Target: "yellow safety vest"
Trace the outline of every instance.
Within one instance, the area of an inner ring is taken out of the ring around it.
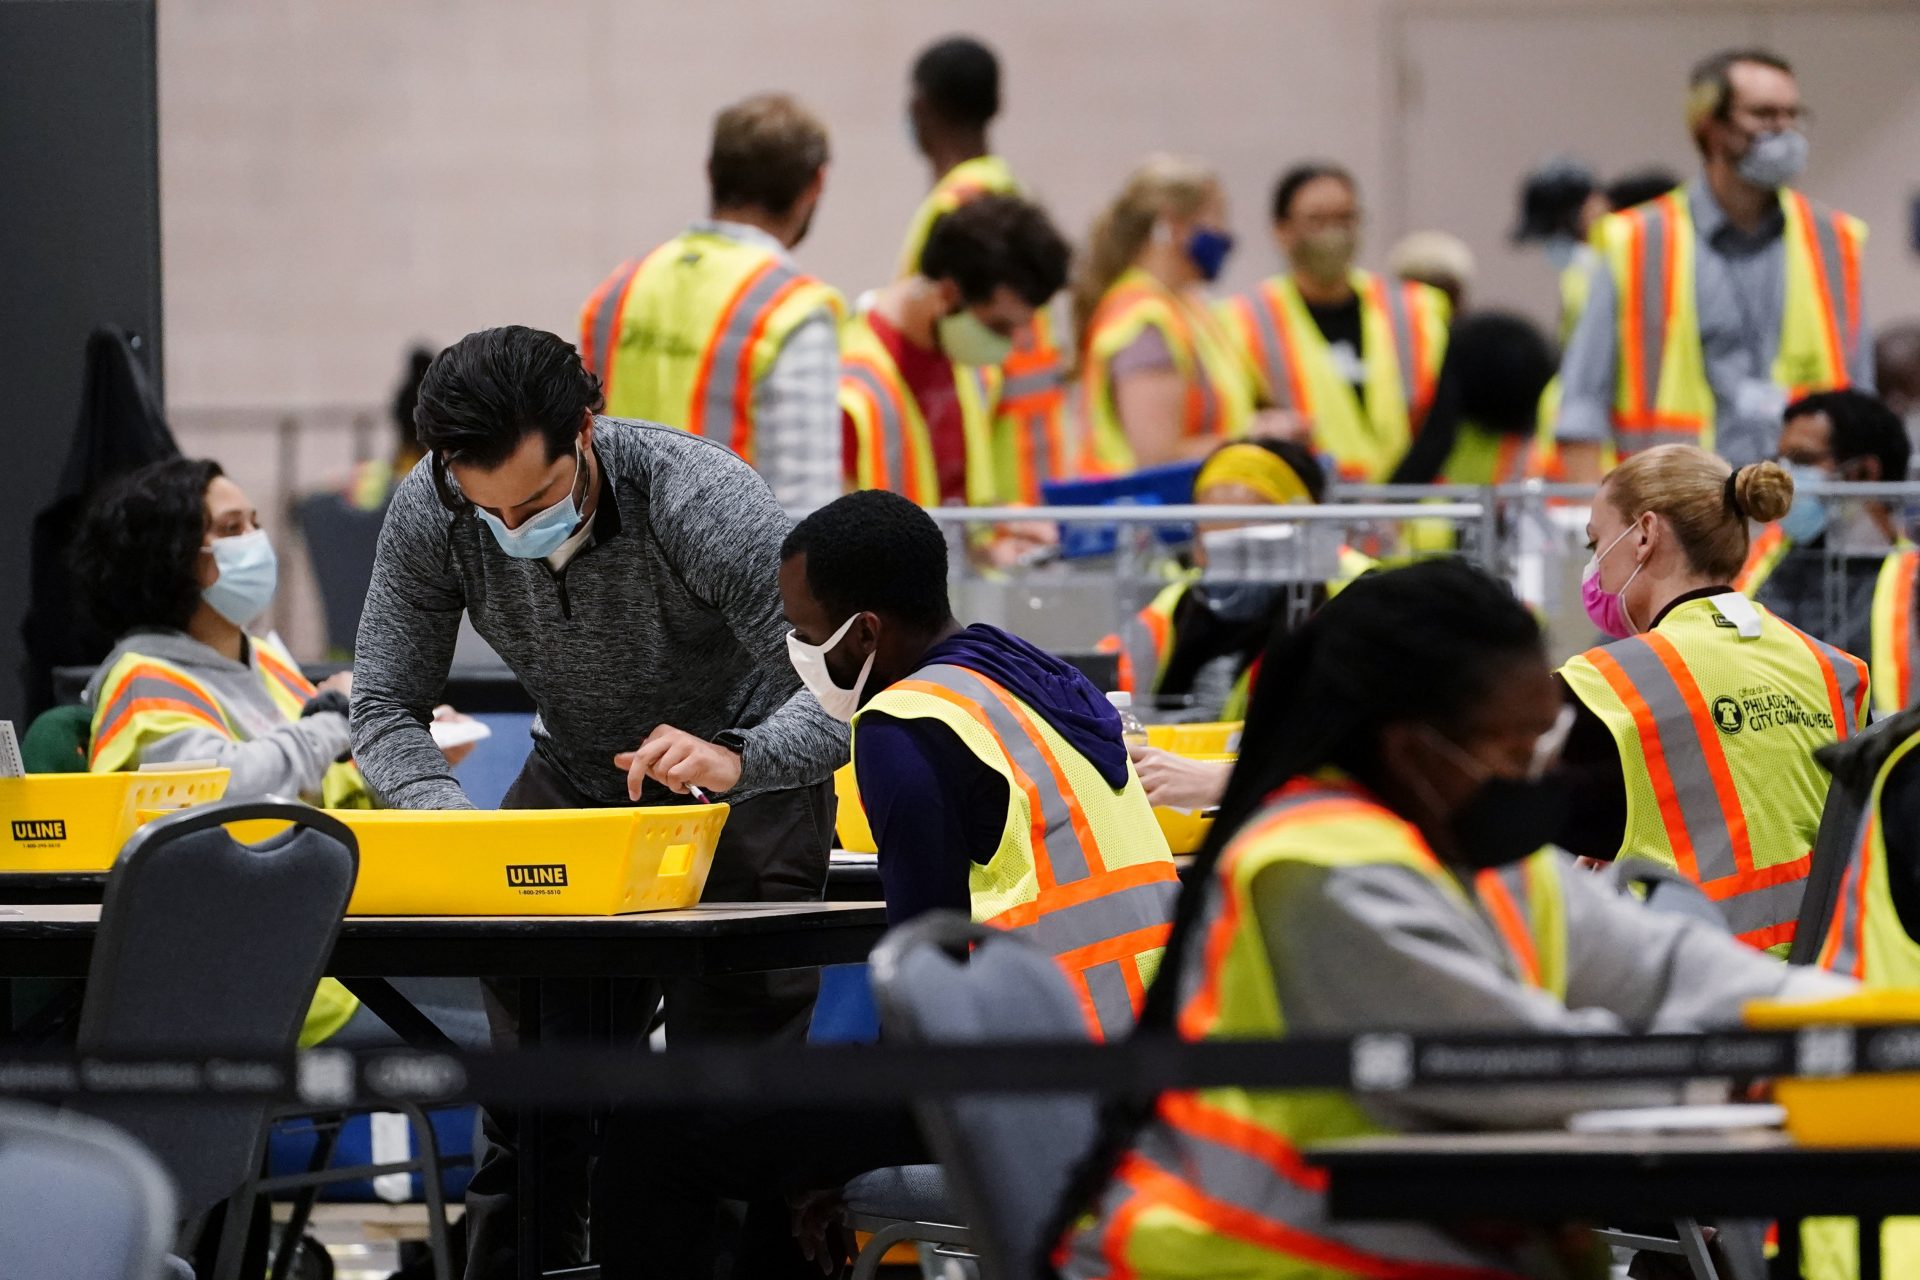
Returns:
[[[1116,654],[1117,660],[1117,689],[1142,696],[1158,693],[1178,639],[1175,615],[1186,594],[1201,576],[1198,571],[1186,572],[1159,593],[1117,632],[1098,641],[1095,652]],[[1378,566],[1375,560],[1349,547],[1340,548],[1340,576],[1325,585],[1329,599],[1362,574]],[[1225,721],[1244,719],[1251,692],[1252,666],[1239,674],[1218,718]]]
[[[1861,816],[1852,854],[1840,885],[1834,913],[1816,961],[1822,968],[1854,977],[1870,988],[1920,989],[1920,947],[1903,925],[1891,895],[1881,809],[1884,787],[1895,769],[1920,743],[1919,733],[1898,745],[1879,768]],[[1858,1222],[1851,1218],[1813,1218],[1802,1223],[1801,1275],[1808,1280],[1854,1280],[1858,1275]],[[1920,1216],[1886,1218],[1882,1231],[1882,1274],[1893,1278],[1920,1274]]]
[[[608,416],[659,422],[725,443],[751,465],[755,463],[754,392],[796,327],[825,309],[837,320],[845,310],[840,296],[830,287],[792,268],[773,251],[713,232],[689,231],[663,244],[641,260],[625,262],[588,299],[581,316],[581,359],[601,380]]]
[[[131,652],[117,661],[100,685],[91,726],[89,772],[101,773],[138,770],[142,743],[188,729],[209,729],[235,740],[242,736],[211,690],[173,663]],[[249,636],[250,663],[277,707],[292,720],[316,691],[286,650],[270,639]],[[335,979],[322,979],[303,1025],[298,1044],[304,1048],[320,1043],[345,1026],[360,1002]],[[322,805],[331,808],[371,808],[372,796],[354,764],[346,763],[332,766],[322,780]]]
[[[1331,351],[1290,274],[1271,277],[1249,294],[1229,299],[1221,308],[1245,358],[1255,370],[1269,401],[1297,412],[1310,421],[1314,449],[1331,457],[1343,479],[1383,483],[1407,451],[1429,408],[1446,347],[1450,308],[1445,295],[1428,285],[1393,281],[1356,269],[1349,280],[1361,303],[1363,360],[1366,370],[1364,405],[1332,361]]]
[[[1497,485],[1521,482],[1527,478],[1532,460],[1530,454],[1537,437],[1497,432],[1468,421],[1462,421],[1458,427],[1455,442],[1437,479],[1439,483],[1479,485]]]
[[[1253,375],[1234,348],[1231,337],[1208,308],[1175,293],[1150,274],[1138,268],[1128,268],[1107,291],[1091,319],[1085,340],[1087,355],[1082,373],[1083,411],[1089,420],[1081,469],[1094,475],[1133,471],[1138,464],[1119,417],[1110,366],[1112,360],[1150,328],[1159,331],[1186,386],[1182,436],[1189,438],[1237,439],[1248,435],[1257,398]]]
[[[1888,555],[1881,564],[1872,603],[1871,636],[1874,710],[1883,717],[1911,707],[1920,693],[1914,682],[1916,669],[1920,669],[1920,631],[1916,630],[1915,606],[1916,577],[1920,575],[1920,550],[1901,546]]]
[[[1017,335],[1015,348],[1002,367],[1004,377],[994,429],[994,455],[1008,485],[1003,500],[1026,506],[1041,502],[1043,482],[1068,478],[1070,462],[1065,422],[1067,367],[1053,320],[1044,307],[1036,311],[1032,325]],[[939,218],[980,194],[1025,195],[1022,187],[1003,158],[989,154],[960,163],[942,177],[916,211],[896,270],[897,279],[916,275],[930,229]]]
[[[841,328],[842,369],[838,402],[853,428],[853,454],[845,460],[851,489],[888,489],[926,507],[941,505],[932,434],[918,403],[887,346],[873,328],[868,314],[850,316]],[[986,506],[1011,500],[1002,457],[994,448],[994,419],[1001,377],[999,369],[951,364],[961,414],[966,456],[966,493],[968,506]]]
[[[1627,822],[1619,857],[1642,857],[1681,871],[1717,903],[1735,934],[1753,946],[1784,955],[1792,942],[1829,777],[1812,759],[1813,750],[1847,736],[1866,723],[1868,679],[1865,663],[1793,627],[1738,594],[1678,604],[1651,632],[1588,651],[1568,661],[1560,672],[1578,698],[1609,728],[1619,752],[1626,786]]]
[[[1713,451],[1715,403],[1701,344],[1695,282],[1696,238],[1685,188],[1599,220],[1591,233],[1611,272],[1617,300],[1618,345],[1614,423],[1618,450],[1623,457],[1659,444],[1686,443]],[[1848,386],[1850,361],[1861,343],[1860,255],[1868,232],[1864,223],[1849,215],[1817,207],[1796,190],[1781,189],[1786,264],[1782,330],[1771,379],[1793,399],[1812,392]]]
[[[933,719],[947,726],[972,753],[1006,780],[1009,800],[1001,841],[988,865],[970,864],[968,879],[974,920],[1020,933],[1055,957],[1072,980],[1097,1037],[1119,1039],[1130,1030],[1165,947],[1179,886],[1175,865],[1140,782],[1130,767],[1126,787],[1116,791],[1045,719],[998,683],[966,668],[936,663],[877,694],[854,720],[853,751],[858,762],[860,718],[876,713],[902,720]]]
[[[1314,1280],[1363,1276],[1381,1280],[1462,1280],[1488,1276],[1484,1259],[1461,1251],[1437,1231],[1414,1234],[1399,1226],[1332,1222],[1325,1207],[1326,1174],[1305,1162],[1303,1147],[1381,1130],[1345,1091],[1321,1089],[1266,1092],[1220,1088],[1163,1094],[1100,1202],[1098,1220],[1069,1237],[1067,1275],[1136,1276],[1143,1280],[1229,1276]],[[1185,1040],[1267,1040],[1289,1034],[1253,889],[1263,870],[1288,863],[1329,869],[1396,865],[1426,876],[1467,915],[1481,915],[1505,941],[1513,978],[1564,999],[1566,987],[1566,917],[1558,859],[1544,851],[1499,871],[1482,871],[1465,882],[1439,862],[1417,830],[1337,774],[1291,782],[1235,837],[1218,862],[1198,926],[1188,936],[1180,976],[1178,1031]]]

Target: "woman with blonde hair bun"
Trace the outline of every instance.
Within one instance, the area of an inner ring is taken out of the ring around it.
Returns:
[[[1616,640],[1569,660],[1560,672],[1576,711],[1565,759],[1576,797],[1561,844],[1576,853],[1603,859],[1638,857],[1662,863],[1700,884],[1741,940],[1784,956],[1793,936],[1829,779],[1812,752],[1864,726],[1868,700],[1866,663],[1795,628],[1728,586],[1747,556],[1750,526],[1784,516],[1793,498],[1793,479],[1773,461],[1732,469],[1726,461],[1692,446],[1668,445],[1636,454],[1610,473],[1600,486],[1587,529],[1593,557],[1583,579],[1583,602],[1593,623]]]
[[[1224,440],[1247,436],[1256,409],[1254,378],[1209,307],[1204,287],[1217,278],[1231,247],[1224,196],[1214,173],[1194,161],[1162,155],[1147,159],[1094,221],[1073,294],[1086,419],[1083,470],[1110,473],[1204,457]]]

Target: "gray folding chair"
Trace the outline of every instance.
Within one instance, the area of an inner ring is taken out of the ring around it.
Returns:
[[[339,820],[302,804],[271,800],[208,804],[147,824],[127,843],[107,883],[80,1021],[78,1044],[82,1053],[282,1055],[292,1051],[332,947],[357,873],[357,842]],[[132,1099],[87,1099],[83,1109],[124,1129],[149,1148],[174,1178],[181,1218],[195,1225],[221,1201],[230,1202],[213,1280],[230,1280],[240,1265],[270,1109],[265,1103],[210,1096],[191,1108]],[[222,824],[253,820],[287,821],[290,829],[258,845],[241,844]]]
[[[16,1103],[0,1103],[0,1275],[48,1280],[153,1280],[168,1275],[167,1252],[175,1226],[175,1199],[166,1175],[154,1158],[129,1137],[96,1120]]]
[[[1098,1137],[1099,1100],[1094,1096],[982,1094],[932,1099],[916,1108],[966,1228],[967,1242],[990,1280],[1027,1280],[1041,1273],[1045,1232],[1074,1169]],[[872,955],[872,977],[885,1035],[920,1044],[1083,1042],[1088,1038],[1085,1013],[1054,959],[1017,935],[977,925],[955,912],[935,912],[890,932]]]

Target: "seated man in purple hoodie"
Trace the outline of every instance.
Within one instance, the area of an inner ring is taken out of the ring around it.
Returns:
[[[844,496],[801,521],[783,542],[780,586],[791,634],[788,648],[803,682],[829,714],[855,724],[852,763],[874,835],[889,919],[896,924],[935,907],[967,911],[976,921],[1021,932],[1058,959],[1077,989],[1095,1035],[1114,1038],[1127,1032],[1160,960],[1179,887],[1174,862],[1127,756],[1117,711],[1074,667],[995,627],[961,626],[951,613],[947,590],[947,545],[939,528],[918,506],[888,491],[863,491]]]

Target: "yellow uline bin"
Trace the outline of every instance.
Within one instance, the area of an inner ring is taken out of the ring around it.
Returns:
[[[360,846],[359,874],[347,915],[612,915],[686,908],[698,903],[729,808],[725,804],[635,808],[503,811],[330,811],[354,831]]]
[[[1175,754],[1200,758],[1217,757],[1237,752],[1244,721],[1182,724],[1158,724],[1146,726],[1149,745]]]
[[[229,769],[213,769],[141,772],[44,774],[0,779],[0,817],[8,838],[0,857],[0,872],[102,871],[110,868],[141,821],[159,811],[169,811],[219,799],[228,785]]]
[[[1810,1147],[1920,1147],[1920,1109],[1913,1104],[1920,1095],[1920,1073],[1864,1075],[1834,1078],[1783,1077],[1774,1083],[1775,1098],[1786,1112],[1785,1128],[1798,1144]],[[1821,1002],[1755,1001],[1744,1006],[1745,1023],[1757,1030],[1793,1030],[1820,1025],[1920,1023],[1920,989],[1886,989],[1861,992]]]

